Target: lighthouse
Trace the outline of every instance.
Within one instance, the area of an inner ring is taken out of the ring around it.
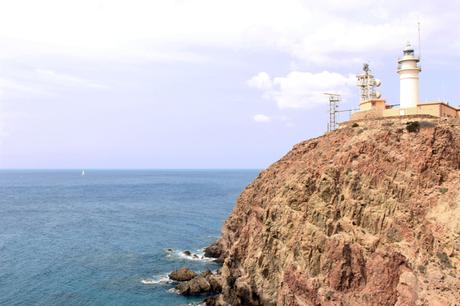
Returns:
[[[421,68],[417,65],[420,59],[414,55],[414,50],[410,43],[407,44],[403,51],[403,57],[398,60],[398,73],[400,77],[400,109],[417,107],[420,101],[419,98],[419,75]]]
[[[360,94],[359,109],[350,115],[350,121],[362,120],[366,120],[389,117],[423,116],[427,116],[435,118],[460,118],[460,107],[455,107],[446,102],[440,101],[426,101],[422,103],[419,96],[419,74],[422,70],[419,66],[420,57],[414,55],[414,49],[409,42],[403,50],[403,56],[398,59],[398,67],[397,71],[400,78],[400,99],[399,104],[388,104],[374,88],[380,86],[380,81],[374,78],[367,64],[364,65],[362,73],[357,74],[357,84],[360,89]],[[346,126],[346,123],[339,123],[339,127]]]

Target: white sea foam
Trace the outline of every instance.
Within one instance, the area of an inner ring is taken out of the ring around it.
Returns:
[[[204,249],[197,250],[194,252],[190,251],[190,255],[189,255],[185,253],[187,251],[183,250],[179,250],[167,249],[166,251],[167,255],[165,256],[169,257],[183,259],[193,261],[205,261],[210,262],[214,260],[213,258],[209,258],[204,256]]]
[[[142,278],[141,283],[149,285],[162,284],[172,283],[173,282],[169,277],[168,275],[162,275],[156,278],[149,278],[143,279]]]
[[[174,288],[170,288],[169,290],[168,288],[168,292],[176,294],[179,294],[179,291],[178,290]]]

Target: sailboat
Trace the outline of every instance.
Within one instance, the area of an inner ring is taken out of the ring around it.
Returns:
[[[85,171],[83,170],[82,169],[81,176],[85,176]]]

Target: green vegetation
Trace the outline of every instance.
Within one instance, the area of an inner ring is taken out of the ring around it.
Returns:
[[[418,265],[418,270],[419,272],[424,274],[425,272],[426,274],[426,266],[422,265]]]
[[[413,133],[419,132],[420,128],[420,125],[418,121],[415,121],[411,122],[407,122],[406,124],[406,128],[408,132]]]
[[[448,188],[443,187],[439,189],[439,191],[441,194],[445,194],[448,190]]]
[[[446,268],[452,268],[452,265],[448,256],[445,252],[441,252],[443,253],[438,253],[436,254],[438,258],[439,259],[442,266]]]
[[[400,232],[395,228],[390,228],[390,229],[387,234],[388,239],[392,242],[398,242],[402,240],[403,238]]]

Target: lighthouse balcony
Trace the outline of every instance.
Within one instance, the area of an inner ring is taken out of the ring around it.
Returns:
[[[399,63],[397,66],[398,73],[399,71],[410,70],[418,70],[420,72],[422,70],[420,65],[411,65],[407,63]]]

